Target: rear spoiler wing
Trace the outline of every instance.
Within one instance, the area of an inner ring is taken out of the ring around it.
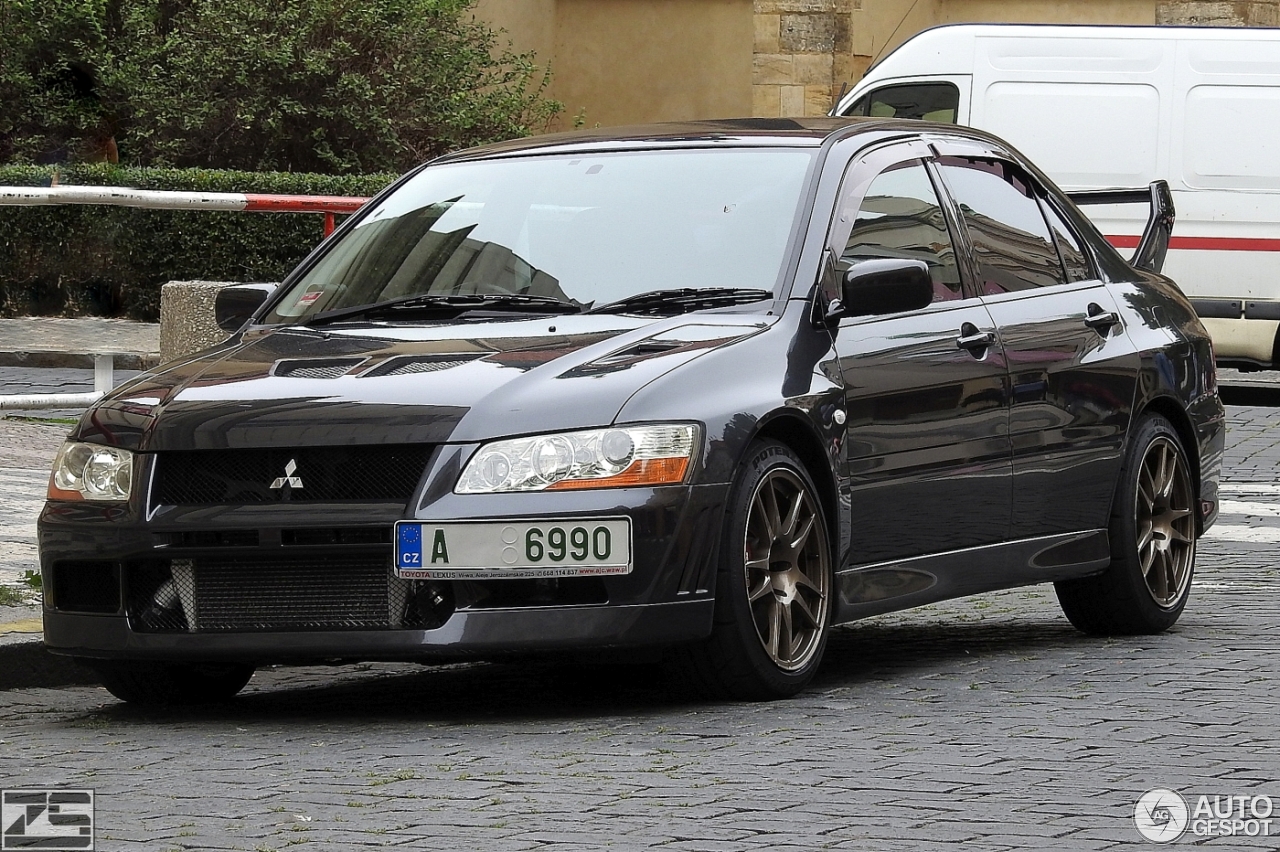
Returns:
[[[1134,267],[1160,273],[1165,260],[1176,215],[1173,199],[1167,182],[1163,180],[1153,181],[1147,189],[1115,189],[1080,191],[1065,193],[1076,205],[1148,203],[1150,207],[1149,218],[1130,263]]]

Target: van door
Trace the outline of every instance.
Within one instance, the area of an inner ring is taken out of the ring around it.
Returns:
[[[1161,145],[1172,117],[1171,96],[1174,74],[1174,43],[1171,38],[1079,37],[1065,34],[1035,38],[985,35],[975,40],[971,125],[996,134],[1013,145],[1065,189],[1142,187],[1169,174],[1168,145]]]
[[[1168,174],[1177,209],[1177,225],[1164,271],[1183,287],[1213,338],[1219,362],[1271,365],[1275,359],[1280,302],[1276,271],[1280,256],[1280,104],[1280,44],[1275,39],[1187,38],[1179,42],[1173,133],[1173,166]]]

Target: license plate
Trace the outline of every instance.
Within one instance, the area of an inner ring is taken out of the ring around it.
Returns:
[[[401,521],[396,524],[395,574],[401,578],[442,580],[543,578],[629,574],[632,569],[630,520],[626,518],[578,519],[527,522],[432,522]]]

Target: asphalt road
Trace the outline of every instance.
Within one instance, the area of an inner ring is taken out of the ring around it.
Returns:
[[[273,669],[260,672],[237,701],[222,707],[192,711],[134,710],[93,687],[0,691],[0,787],[94,789],[98,849],[349,849],[394,846],[436,849],[912,850],[949,849],[1123,849],[1147,846],[1132,822],[1136,800],[1152,787],[1172,788],[1195,806],[1199,796],[1268,796],[1280,806],[1280,696],[1280,608],[1276,604],[1280,528],[1280,410],[1234,407],[1222,520],[1201,545],[1191,603],[1174,631],[1152,638],[1094,640],[1076,633],[1059,613],[1051,587],[1032,587],[876,618],[835,632],[819,679],[799,698],[765,705],[693,701],[656,668],[550,663],[480,663],[434,668],[382,664],[330,669]],[[1270,837],[1198,838],[1212,849],[1280,849],[1280,807]],[[10,468],[10,495],[29,486]]]

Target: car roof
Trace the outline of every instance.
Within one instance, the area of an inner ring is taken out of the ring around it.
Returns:
[[[925,126],[920,122],[859,117],[808,117],[804,118],[748,118],[666,123],[603,128],[535,136],[501,142],[452,153],[437,159],[435,163],[532,154],[587,153],[607,151],[702,147],[779,147],[818,148],[828,141],[865,131],[892,130],[919,133]]]

